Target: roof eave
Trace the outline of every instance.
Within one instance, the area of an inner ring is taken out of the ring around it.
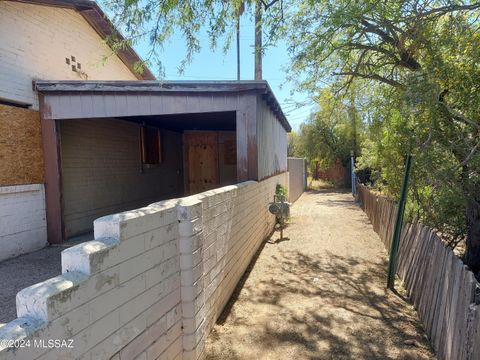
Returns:
[[[42,81],[34,81],[34,87],[39,93],[60,92],[67,92],[71,93],[80,92],[139,92],[190,93],[208,92],[212,93],[227,92],[244,92],[253,91],[261,95],[263,99],[274,113],[287,132],[290,132],[292,129],[277,100],[267,81],[256,81],[252,80],[236,81],[114,81]]]
[[[87,0],[10,0],[12,1],[30,4],[50,6],[71,9],[77,11],[99,35],[104,40],[111,36],[116,36],[121,42],[125,38],[117,31],[112,23],[108,18],[100,7],[95,1]],[[130,47],[126,47],[125,49],[119,49],[115,53],[120,59],[134,75],[138,80],[156,80],[156,78],[148,67],[144,67],[141,74],[135,71],[135,64],[143,61],[141,57],[136,53],[134,49]]]

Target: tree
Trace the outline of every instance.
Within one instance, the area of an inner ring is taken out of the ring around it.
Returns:
[[[377,138],[371,138],[364,154],[376,152],[377,168],[384,186],[394,193],[400,180],[395,180],[393,174],[401,168],[404,153],[415,153],[416,170],[410,196],[419,216],[448,235],[453,243],[464,236],[466,240],[465,261],[475,273],[480,270],[480,158],[478,152],[480,145],[480,70],[479,61],[480,36],[479,27],[480,3],[467,1],[392,1],[382,2],[366,0],[357,1],[339,0],[312,1],[303,0],[293,16],[290,35],[293,60],[292,77],[298,78],[300,74],[307,74],[301,85],[314,92],[323,85],[325,79],[336,83],[336,93],[340,94],[356,82],[364,83],[379,97],[371,98],[372,103],[384,107],[375,109]],[[453,220],[448,217],[450,207],[464,214],[463,226],[458,221],[458,215]],[[438,200],[438,211],[432,211],[432,199]],[[391,165],[386,164],[382,156],[390,156]]]
[[[349,162],[353,139],[356,138],[354,152],[359,153],[364,134],[362,121],[355,121],[355,126],[352,126],[352,118],[360,118],[358,111],[353,101],[356,95],[353,90],[348,98],[342,98],[336,97],[330,88],[324,88],[315,99],[320,109],[313,114],[307,122],[301,125],[299,134],[297,136],[297,149],[298,153],[307,158],[311,164],[318,161],[321,167],[325,169],[332,165],[339,160],[346,166]]]
[[[174,32],[182,36],[186,45],[186,51],[185,58],[179,66],[179,70],[183,71],[185,67],[192,59],[195,53],[199,52],[201,48],[200,37],[203,29],[207,32],[211,48],[215,50],[220,44],[225,52],[230,48],[233,38],[237,31],[238,17],[245,12],[247,16],[253,17],[258,8],[257,16],[259,20],[256,27],[255,36],[261,43],[255,47],[255,58],[259,60],[264,49],[277,39],[278,29],[284,23],[283,0],[171,0],[103,0],[113,16],[113,21],[124,34],[126,40],[120,41],[114,34],[109,40],[114,49],[118,49],[133,44],[141,39],[147,39],[150,47],[144,63],[137,64],[137,68],[140,73],[146,64],[156,63],[162,70],[162,64],[159,52],[165,42],[171,37]],[[262,34],[266,35],[266,41],[261,41]]]

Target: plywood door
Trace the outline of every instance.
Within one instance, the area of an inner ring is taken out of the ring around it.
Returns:
[[[191,194],[205,191],[219,186],[218,155],[218,134],[215,132],[187,132],[184,134],[185,154],[186,192]]]

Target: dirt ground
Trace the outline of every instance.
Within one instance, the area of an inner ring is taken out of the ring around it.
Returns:
[[[291,208],[291,224],[284,232],[285,239],[281,241],[277,232],[260,249],[207,340],[207,359],[403,359],[436,359],[432,353],[413,307],[406,301],[402,292],[396,293],[385,290],[387,254],[364,213],[354,202],[350,193],[331,190],[306,192]]]

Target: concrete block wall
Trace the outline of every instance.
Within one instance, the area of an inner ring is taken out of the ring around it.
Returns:
[[[92,231],[92,221],[101,216],[148,205],[153,202],[183,195],[183,179],[182,138],[180,133],[162,130],[163,161],[160,165],[150,168],[145,167],[141,172],[140,135],[140,125],[117,119],[82,119],[80,120],[64,120],[60,122],[63,190],[65,231],[67,238]]]
[[[26,185],[4,186],[0,187],[0,261],[42,248],[47,244],[45,209],[45,197],[43,184],[30,184]]]
[[[0,359],[116,359],[199,359],[203,357],[206,338],[256,251],[273,227],[274,219],[268,212],[268,204],[272,199],[277,183],[286,184],[288,174],[284,173],[258,183],[253,181],[214,190],[185,198],[159,202],[144,208],[100,218],[94,221],[95,240],[62,251],[62,275],[27,288],[17,294],[17,319],[0,328]],[[36,345],[53,340],[72,340],[71,347],[53,348]],[[19,348],[10,347],[2,339],[30,345]]]

